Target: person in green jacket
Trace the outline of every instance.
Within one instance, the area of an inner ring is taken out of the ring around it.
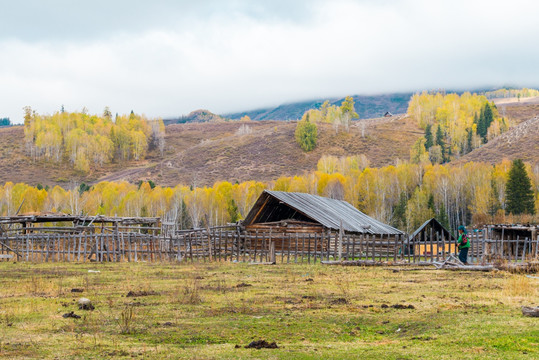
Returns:
[[[467,264],[467,261],[468,251],[470,247],[470,242],[467,235],[467,231],[465,227],[461,225],[461,226],[458,227],[458,231],[459,235],[457,242],[458,243],[459,255],[458,254],[459,259],[462,263]]]

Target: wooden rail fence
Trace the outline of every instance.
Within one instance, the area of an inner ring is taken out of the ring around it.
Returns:
[[[119,232],[111,233],[82,233],[78,234],[54,233],[5,234],[0,237],[0,261],[22,261],[41,262],[60,261],[83,262],[156,261],[193,262],[222,261],[268,263],[314,263],[326,260],[365,260],[414,263],[440,261],[457,252],[455,244],[439,237],[433,237],[432,241],[412,240],[404,236],[344,235],[334,232],[300,234],[261,232],[251,233],[241,232],[237,229],[220,227],[207,230],[196,230],[177,232],[166,236],[152,233]],[[539,239],[488,239],[485,231],[470,234],[471,245],[469,256],[469,263],[488,263],[498,259],[503,259],[513,262],[519,262],[538,258]]]

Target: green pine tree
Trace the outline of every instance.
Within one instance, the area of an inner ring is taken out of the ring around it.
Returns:
[[[472,145],[473,135],[473,131],[472,129],[468,129],[467,132],[467,149],[466,153],[470,152],[472,151],[473,143]]]
[[[484,113],[485,125],[487,132],[488,130],[494,119],[493,116],[493,111],[491,105],[487,102],[485,105]]]
[[[524,163],[520,158],[513,161],[509,174],[509,177],[506,186],[507,208],[507,212],[517,215],[525,213],[535,215],[534,193],[532,188],[531,181],[526,171]]]
[[[306,119],[298,122],[295,132],[295,137],[297,142],[303,150],[308,152],[312,150],[316,147],[317,137],[317,126],[309,121],[309,117],[307,113]]]
[[[448,161],[446,153],[446,149],[445,144],[443,132],[440,124],[439,123],[437,128],[436,135],[436,145],[438,145],[441,147],[442,155],[442,163],[444,163]]]
[[[405,230],[407,226],[406,217],[407,203],[408,199],[406,193],[402,192],[400,195],[399,202],[394,209],[391,225],[398,229]]]
[[[227,211],[228,211],[230,217],[230,221],[231,223],[235,223],[239,220],[240,216],[237,205],[236,204],[234,200],[235,199],[230,199],[228,203]]]
[[[483,140],[486,135],[485,118],[484,107],[483,107],[478,118],[476,132]]]
[[[435,213],[435,207],[434,198],[433,194],[430,194],[429,196],[427,205],[428,209],[432,210],[433,213]]]
[[[492,195],[490,196],[489,203],[489,207],[488,212],[489,210],[489,215],[493,216],[501,209],[501,205],[499,199],[499,192],[495,182],[494,177],[491,181],[491,187]]]
[[[432,130],[432,125],[428,124],[425,129],[425,137],[426,141],[425,143],[425,147],[427,150],[434,145]]]
[[[180,214],[178,220],[178,222],[180,229],[188,229],[192,227],[191,219],[185,202],[183,199],[181,203]]]
[[[437,214],[435,218],[448,230],[451,231],[449,221],[449,217],[448,217],[446,209],[444,203],[442,202],[439,209]]]

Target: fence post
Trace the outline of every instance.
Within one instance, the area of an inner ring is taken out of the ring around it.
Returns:
[[[270,251],[270,262],[273,264],[277,263],[276,262],[275,245],[275,241],[272,240],[270,235],[269,249]]]

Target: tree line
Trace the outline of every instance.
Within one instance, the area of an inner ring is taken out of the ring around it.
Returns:
[[[89,115],[86,111],[69,113],[62,110],[51,115],[39,115],[29,107],[25,107],[24,128],[26,150],[33,159],[43,159],[55,162],[69,161],[78,170],[87,174],[92,168],[115,161],[143,160],[149,147],[155,147],[164,152],[164,140],[165,128],[161,119],[150,120],[142,115],[133,114],[116,116],[113,122],[111,112],[107,107],[101,116],[95,115]]]
[[[506,160],[494,165],[471,162],[464,165],[430,164],[403,162],[380,168],[370,168],[367,157],[361,155],[349,157],[325,156],[321,158],[315,171],[300,176],[282,177],[267,183],[252,181],[232,184],[226,181],[216,182],[212,187],[192,187],[181,185],[174,187],[159,186],[151,182],[142,182],[138,184],[105,182],[90,186],[82,184],[64,189],[58,185],[51,188],[9,182],[0,187],[0,214],[13,216],[22,203],[21,212],[62,212],[72,214],[134,216],[157,216],[175,221],[183,228],[200,227],[205,223],[206,215],[211,226],[226,224],[244,218],[258,197],[264,189],[294,192],[304,192],[347,201],[363,212],[385,223],[389,223],[407,232],[413,231],[426,220],[435,217],[454,231],[460,224],[503,223],[509,214],[535,214],[539,206],[539,166],[533,167],[520,161],[513,162]]]

